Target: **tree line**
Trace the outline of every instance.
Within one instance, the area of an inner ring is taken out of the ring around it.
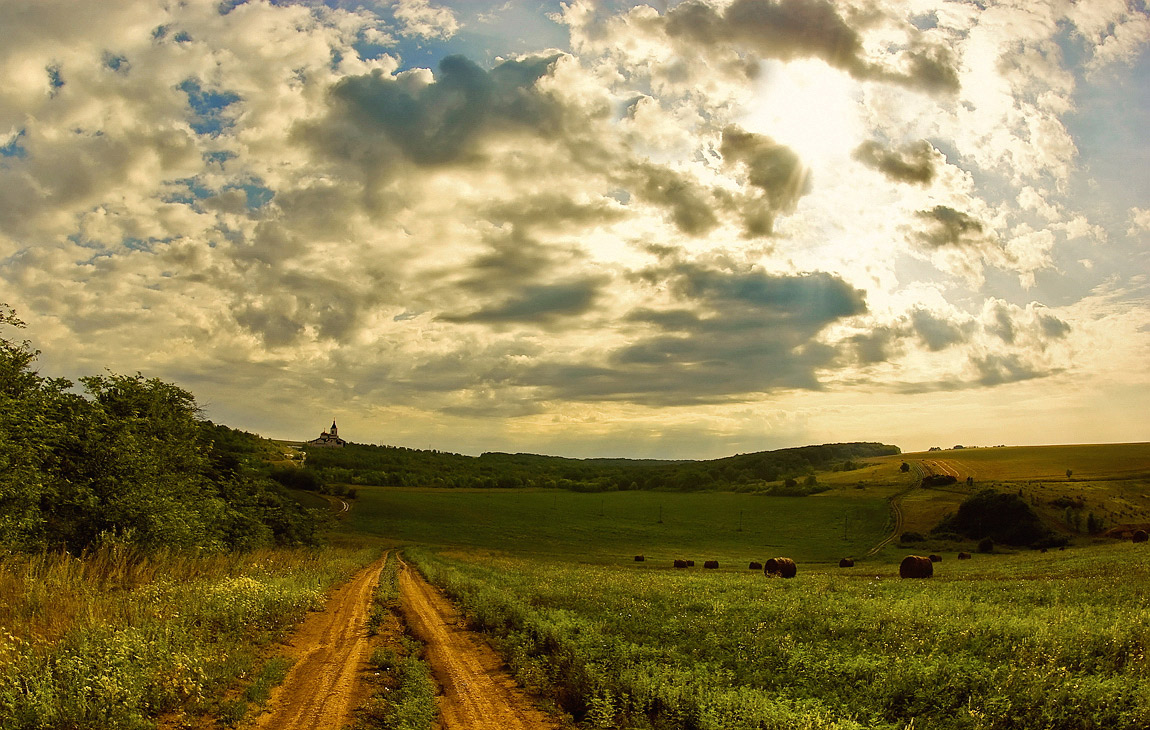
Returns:
[[[737,455],[708,461],[676,460],[580,459],[530,454],[486,453],[476,457],[438,451],[398,447],[349,444],[343,448],[307,447],[307,466],[322,482],[365,485],[464,488],[557,488],[581,491],[650,490],[740,490],[792,496],[814,493],[822,488],[811,478],[816,471],[857,469],[862,458],[901,453],[897,446],[874,443],[844,443],[802,447]]]

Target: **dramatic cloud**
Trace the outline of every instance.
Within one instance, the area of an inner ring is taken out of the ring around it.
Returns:
[[[871,140],[865,142],[855,149],[852,156],[860,162],[881,172],[894,181],[924,185],[930,184],[936,176],[937,155],[932,145],[924,139],[895,150],[885,148],[878,142]]]
[[[945,421],[968,441],[1004,442],[998,423],[1029,441],[1145,438],[1147,332],[1146,239],[1150,224],[1138,176],[1146,145],[1141,138],[1150,18],[1140,3],[970,3],[880,0],[693,0],[665,4],[572,0],[549,7],[419,0],[378,3],[185,0],[177,3],[43,1],[0,8],[0,291],[27,323],[45,373],[72,377],[110,369],[176,380],[197,392],[212,418],[284,438],[309,434],[334,415],[356,440],[476,451],[510,448],[588,455],[718,456],[737,450],[864,437],[923,447],[919,418],[953,390],[979,419],[950,413]],[[1045,416],[1020,424],[1011,404],[1040,390]]]
[[[919,243],[929,248],[982,246],[987,240],[986,228],[983,223],[968,214],[944,205],[939,205],[929,210],[919,211],[916,215],[925,223],[925,227],[915,232],[914,237]]]
[[[911,35],[890,66],[874,63],[867,57],[861,33],[840,15],[833,4],[825,0],[737,0],[721,10],[705,0],[689,0],[677,6],[667,14],[666,31],[669,36],[702,47],[731,47],[748,50],[762,57],[786,61],[798,58],[817,58],[860,79],[892,82],[932,93],[954,93],[960,86],[954,58],[946,47],[929,41],[913,27],[903,28]]]
[[[796,154],[788,148],[776,143],[768,137],[747,132],[732,126],[723,130],[720,152],[730,164],[741,163],[745,168],[748,183],[759,191],[754,201],[743,210],[744,225],[748,234],[756,236],[769,235],[773,232],[774,220],[779,214],[792,211],[800,197],[809,191],[807,172]]]

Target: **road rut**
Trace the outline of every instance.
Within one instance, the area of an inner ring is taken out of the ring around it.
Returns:
[[[284,653],[296,660],[284,681],[273,693],[268,704],[269,711],[258,718],[255,727],[270,730],[338,730],[351,722],[351,713],[359,698],[360,686],[358,674],[366,668],[369,646],[366,624],[367,611],[386,556],[360,572],[335,592],[324,611],[307,617],[292,637],[290,649]]]
[[[471,632],[461,627],[460,617],[455,608],[414,570],[404,566],[400,574],[401,603],[409,629],[426,644],[426,657],[443,689],[439,705],[442,730],[556,730],[561,727],[557,721],[536,708],[507,672],[502,661],[494,651]]]

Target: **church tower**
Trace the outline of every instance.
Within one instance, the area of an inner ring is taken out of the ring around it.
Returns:
[[[338,429],[335,421],[333,418],[333,422],[330,431],[330,435],[335,438],[338,438]]]

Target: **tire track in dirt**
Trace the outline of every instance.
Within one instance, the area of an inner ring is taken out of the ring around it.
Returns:
[[[366,622],[369,603],[387,555],[358,573],[334,593],[324,611],[309,615],[292,636],[286,655],[296,660],[283,683],[274,691],[267,705],[269,711],[259,717],[253,727],[269,730],[338,730],[351,722],[351,712],[360,698],[359,673],[365,669],[369,650]]]
[[[439,704],[442,730],[558,730],[561,724],[536,708],[507,672],[500,657],[473,633],[461,627],[459,614],[449,601],[431,586],[415,570],[403,565],[399,577],[402,608],[409,628],[426,646],[426,657],[443,690]]]

